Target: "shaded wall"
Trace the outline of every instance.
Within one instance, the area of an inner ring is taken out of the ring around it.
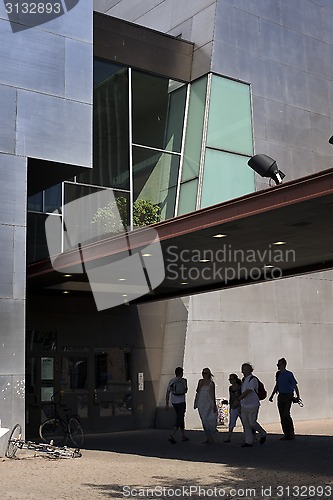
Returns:
[[[111,309],[97,312],[92,296],[79,297],[58,296],[30,296],[27,302],[27,329],[41,331],[56,331],[58,340],[58,355],[67,346],[74,346],[79,353],[84,347],[84,353],[96,349],[113,347],[128,348],[131,355],[131,376],[133,395],[133,413],[132,418],[117,416],[110,422],[110,426],[106,429],[102,422],[94,421],[92,427],[86,427],[92,423],[81,420],[86,432],[92,432],[93,428],[103,432],[113,430],[140,428],[153,428],[155,423],[155,411],[158,399],[163,360],[166,324],[168,315],[168,302],[162,302],[156,303],[154,308],[144,305],[137,306],[133,305],[121,306]],[[88,398],[94,398],[93,373],[88,372]],[[143,390],[139,389],[138,378],[139,373],[143,373],[144,383]],[[34,397],[40,404],[40,395],[35,393]],[[71,355],[76,355],[74,350]]]
[[[0,2],[0,107],[1,111],[0,134],[0,171],[1,177],[0,200],[0,261],[1,265],[0,290],[0,339],[1,343],[0,360],[0,401],[2,426],[11,428],[17,421],[24,429],[24,388],[25,296],[25,264],[27,177],[27,156],[91,168],[92,36],[92,0],[84,0],[69,12],[36,28],[30,26],[27,19],[13,24],[14,31],[8,19],[4,2]],[[0,454],[4,452],[6,436],[0,440]]]

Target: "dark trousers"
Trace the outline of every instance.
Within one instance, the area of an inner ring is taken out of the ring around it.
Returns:
[[[286,437],[294,437],[295,432],[292,418],[290,413],[292,402],[293,394],[291,393],[285,394],[281,393],[283,394],[278,394],[278,398],[277,403],[282,429]]]
[[[178,429],[184,430],[185,426],[185,420],[184,422],[186,408],[186,404],[187,403],[184,402],[180,403],[174,403],[173,406],[176,413],[176,420],[174,426],[174,427]]]

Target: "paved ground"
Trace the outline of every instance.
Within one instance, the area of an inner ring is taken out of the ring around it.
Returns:
[[[30,452],[18,452],[18,460],[0,459],[0,475],[1,499],[30,500],[48,500],[77,499],[83,500],[118,499],[167,499],[186,498],[197,500],[204,498],[263,499],[333,499],[333,420],[310,422],[296,422],[298,434],[296,441],[280,442],[280,428],[278,424],[266,426],[269,434],[266,444],[245,449],[241,448],[242,434],[238,428],[230,445],[223,442],[225,429],[221,428],[213,445],[202,445],[203,433],[195,429],[188,432],[191,441],[171,445],[167,442],[168,432],[160,430],[135,431],[96,436],[87,438],[82,458],[55,460],[32,456]]]

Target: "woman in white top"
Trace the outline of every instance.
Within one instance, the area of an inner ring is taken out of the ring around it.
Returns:
[[[215,384],[212,379],[213,376],[209,368],[204,368],[202,372],[202,378],[198,382],[194,407],[198,409],[199,414],[206,437],[204,443],[210,443],[214,441],[213,436],[216,431],[217,423],[217,411],[215,391]]]

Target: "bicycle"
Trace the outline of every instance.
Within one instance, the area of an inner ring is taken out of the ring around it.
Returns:
[[[39,428],[39,434],[42,440],[49,443],[52,441],[53,444],[58,445],[63,442],[65,446],[69,439],[76,447],[81,448],[84,441],[84,433],[81,425],[78,419],[71,414],[71,409],[65,407],[63,410],[65,418],[61,417],[58,410],[59,403],[54,402],[55,393],[51,398],[51,403],[54,408],[54,416],[48,419],[41,424]]]
[[[13,459],[18,457],[16,457],[17,450],[24,450],[22,449],[33,450],[35,453],[35,457],[39,453],[45,453],[48,458],[58,459],[59,458],[78,458],[82,456],[82,454],[79,449],[73,449],[66,447],[68,446],[60,447],[56,446],[52,444],[36,443],[32,441],[27,441],[22,438],[22,430],[20,424],[16,424],[13,429],[10,435],[5,453],[5,457]]]

